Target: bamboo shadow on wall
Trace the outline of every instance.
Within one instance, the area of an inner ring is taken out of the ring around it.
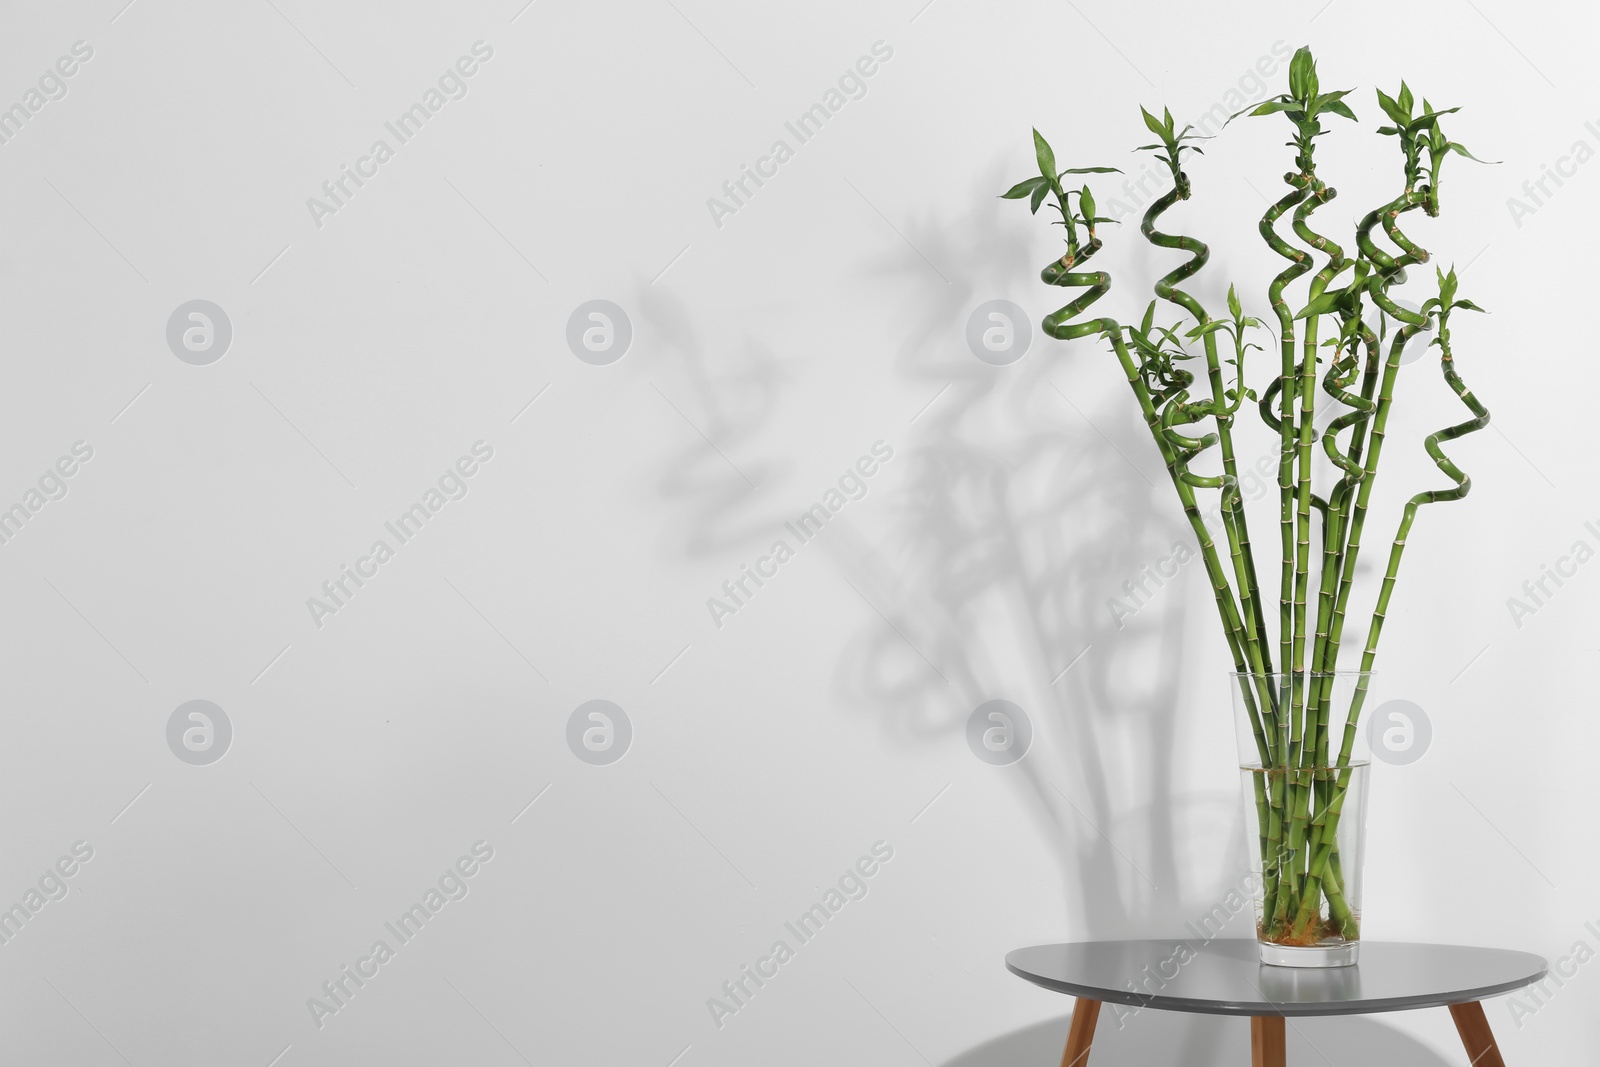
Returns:
[[[732,369],[718,372],[707,358],[707,345],[686,303],[668,288],[639,284],[634,302],[643,328],[663,352],[672,353],[680,373],[651,383],[663,403],[674,408],[671,418],[681,423],[683,445],[667,453],[657,488],[663,500],[682,506],[684,520],[666,531],[667,551],[694,557],[734,558],[770,544],[773,531],[781,528],[782,518],[771,502],[793,466],[785,460],[751,458],[751,444],[775,418],[785,377],[784,361],[757,339],[745,338],[736,357],[725,361]]]
[[[948,387],[914,425],[889,550],[876,552],[858,537],[839,537],[830,543],[838,566],[891,625],[874,616],[852,644],[838,675],[843,694],[909,746],[937,745],[966,757],[966,720],[980,703],[1002,697],[1022,705],[1034,722],[1034,748],[1020,763],[1001,768],[1055,855],[1067,883],[1065,926],[1080,938],[1147,935],[1177,926],[1177,819],[1196,805],[1171,796],[1175,698],[1184,657],[1184,597],[1162,596],[1120,629],[1106,602],[1181,537],[1176,511],[1161,494],[1163,472],[1111,361],[1088,340],[1067,346],[1038,334],[1037,319],[1054,307],[1029,264],[1040,257],[1025,228],[982,208],[970,219],[915,219],[903,227],[910,248],[897,249],[878,265],[878,274],[912,294],[897,320],[913,324],[896,351],[895,366],[920,395]],[[1033,318],[1034,345],[1020,364],[998,368],[979,361],[965,346],[965,316],[986,295],[977,280],[1021,297]],[[930,259],[949,277],[950,287],[927,285]],[[1136,774],[1114,778],[1107,768],[1131,766]]]

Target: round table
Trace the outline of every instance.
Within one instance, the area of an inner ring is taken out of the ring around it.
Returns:
[[[1285,1019],[1294,1016],[1365,1014],[1439,1006],[1448,1007],[1474,1067],[1505,1067],[1479,1001],[1541,981],[1547,973],[1547,961],[1533,954],[1508,950],[1424,944],[1363,941],[1357,966],[1313,970],[1261,965],[1254,939],[1215,939],[1207,942],[1176,940],[1099,941],[1035,946],[1012,951],[1004,960],[1009,971],[1040,986],[1077,997],[1062,1067],[1085,1067],[1101,1004],[1251,1018],[1253,1067],[1281,1067],[1285,1062]]]

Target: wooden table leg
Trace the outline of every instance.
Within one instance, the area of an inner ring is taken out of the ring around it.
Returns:
[[[1101,1005],[1100,1000],[1077,998],[1067,1043],[1062,1061],[1062,1067],[1086,1067]]]
[[[1490,1026],[1480,1002],[1473,1002],[1451,1005],[1449,1009],[1470,1059],[1471,1067],[1505,1067]]]
[[[1252,1067],[1286,1067],[1286,1031],[1285,1018],[1280,1015],[1251,1017]]]

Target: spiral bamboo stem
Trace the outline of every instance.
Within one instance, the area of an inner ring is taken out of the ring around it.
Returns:
[[[1254,107],[1252,114],[1284,113],[1293,123],[1294,168],[1283,177],[1289,190],[1263,214],[1257,229],[1268,246],[1287,263],[1266,288],[1278,328],[1279,368],[1259,397],[1245,386],[1246,330],[1261,324],[1246,316],[1233,288],[1227,290],[1231,320],[1216,318],[1182,285],[1207,267],[1211,250],[1199,238],[1160,229],[1162,215],[1193,196],[1182,155],[1199,151],[1190,128],[1177,129],[1169,111],[1142,114],[1173,181],[1141,217],[1141,233],[1153,246],[1189,257],[1154,282],[1155,297],[1138,327],[1088,313],[1112,289],[1109,272],[1084,268],[1102,247],[1092,189],[1068,190],[1061,181],[1068,174],[1105,172],[1110,167],[1056,171],[1054,152],[1035,130],[1039,173],[1003,195],[1028,200],[1034,213],[1049,198],[1065,231],[1066,251],[1040,273],[1044,283],[1079,292],[1042,322],[1047,335],[1064,341],[1096,336],[1109,341],[1195,536],[1234,668],[1259,767],[1251,773],[1263,883],[1260,936],[1295,944],[1359,935],[1359,917],[1339,848],[1339,824],[1351,789],[1358,724],[1405,547],[1421,506],[1465,497],[1471,483],[1441,446],[1484,427],[1489,416],[1456,371],[1448,324],[1453,309],[1482,310],[1456,297],[1456,274],[1439,272],[1439,294],[1414,312],[1395,299],[1407,268],[1431,258],[1401,227],[1402,216],[1415,210],[1438,215],[1440,165],[1446,154],[1470,154],[1439,132],[1440,112],[1424,100],[1419,114],[1409,88],[1378,98],[1402,150],[1405,182],[1402,194],[1366,215],[1356,229],[1353,259],[1334,239],[1312,228],[1312,216],[1337,196],[1317,175],[1316,149],[1326,116],[1355,119],[1341,91],[1322,93],[1309,49],[1299,50],[1290,65],[1289,92]],[[1429,435],[1424,449],[1453,485],[1410,497],[1391,546],[1335,756],[1335,684],[1365,528],[1406,343],[1436,325],[1445,382],[1474,417]],[[1275,657],[1235,453],[1236,415],[1249,398],[1278,440],[1279,598]],[[1225,548],[1216,544],[1199,507],[1200,494],[1215,491]],[[1336,474],[1325,495],[1313,485],[1317,438]],[[1163,302],[1194,321],[1186,333],[1154,321]],[[1323,393],[1343,410],[1318,432],[1318,380]],[[1198,339],[1206,368],[1197,375],[1181,365]],[[1233,357],[1225,359],[1219,335],[1233,340]],[[1378,315],[1376,328],[1363,318],[1368,304]],[[1313,511],[1321,545],[1313,556]],[[1322,340],[1324,319],[1338,331]],[[1393,249],[1379,247],[1379,229]]]

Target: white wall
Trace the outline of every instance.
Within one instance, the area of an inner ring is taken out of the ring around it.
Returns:
[[[1424,759],[1376,774],[1366,935],[1518,947],[1557,957],[1600,941],[1589,785],[1594,775],[1595,562],[1517,626],[1506,601],[1581,540],[1600,549],[1600,508],[1589,453],[1594,166],[1583,166],[1533,214],[1515,219],[1506,199],[1600,129],[1589,16],[1556,4],[1111,5],[829,2],[777,10],[715,2],[238,5],[112,0],[6,12],[0,103],[18,100],[78,40],[94,53],[0,150],[5,357],[0,395],[0,505],[10,506],[80,440],[94,455],[0,550],[0,666],[5,682],[0,901],[18,900],[77,841],[94,854],[0,951],[8,1056],[27,1063],[615,1063],[1056,1063],[1069,1002],[1006,974],[1003,953],[1042,940],[1175,934],[1212,907],[1243,870],[1223,648],[1204,581],[1191,568],[1119,630],[1106,601],[1188,535],[1124,385],[1097,344],[1042,339],[1014,366],[978,362],[963,338],[973,308],[1009,298],[1037,320],[1063,301],[1036,278],[1058,248],[1055,232],[996,194],[1032,172],[1028,127],[1044,130],[1064,163],[1140,167],[1138,103],[1196,119],[1274,51],[1312,42],[1327,86],[1350,87],[1367,129],[1330,134],[1323,154],[1341,226],[1394,194],[1397,168],[1370,90],[1401,78],[1458,114],[1449,129],[1495,167],[1452,161],[1442,218],[1409,227],[1494,315],[1456,325],[1458,360],[1496,422],[1451,450],[1475,479],[1472,498],[1419,518],[1381,658],[1381,698],[1416,702],[1435,731]],[[1214,264],[1192,288],[1215,307],[1232,279],[1260,315],[1271,264],[1253,224],[1289,162],[1281,123],[1237,123],[1192,167],[1197,197],[1168,221],[1213,243]],[[1460,1063],[1446,1013],[1296,1025],[1296,1061]],[[1489,1005],[1510,1063],[1592,1061],[1600,968],[1585,966],[1532,1017]],[[828,927],[720,1028],[706,1002],[757,958],[876,841],[894,852]],[[1096,1063],[1243,1062],[1243,1023],[1147,1013],[1103,1032]],[[478,841],[494,849],[454,901],[319,1028],[307,1005]],[[1461,412],[1423,361],[1407,374],[1372,529],[1390,529],[1405,492],[1440,483],[1417,441]],[[1000,697],[1026,709],[1036,738],[1021,764],[987,766],[965,744],[971,710]],[[175,308],[199,297],[222,307],[234,333],[224,357],[203,367],[176,359],[163,332]],[[568,716],[592,698],[625,708],[634,736],[621,762],[592,767],[567,747]],[[596,298],[624,308],[634,336],[622,360],[582,363],[563,339],[573,309]],[[168,719],[195,698],[221,706],[235,733],[223,760],[194,767],[168,749]],[[880,440],[894,454],[809,545],[783,529]],[[1112,314],[1138,316],[1158,262],[1130,224],[1111,234]],[[409,544],[384,530],[480,440],[494,453]],[[478,40],[494,52],[407,144],[384,130]],[[808,144],[784,130],[881,40],[893,54]],[[715,626],[705,601],[782,537],[798,550],[745,607]],[[306,601],[381,538],[396,552],[335,614],[314,621]],[[795,153],[735,214],[715,221],[706,200],[783,138]],[[383,137],[396,152],[336,212],[314,220],[306,201]]]

